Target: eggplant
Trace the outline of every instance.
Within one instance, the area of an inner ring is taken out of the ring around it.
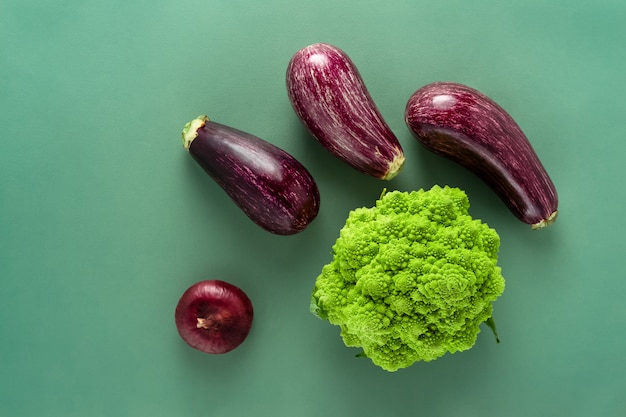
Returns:
[[[517,218],[538,230],[554,223],[558,214],[558,196],[555,186],[528,139],[516,122],[500,105],[479,91],[463,84],[452,82],[435,82],[424,86],[413,93],[409,99],[405,111],[405,121],[412,134],[429,150],[462,165],[474,173],[493,189]]]
[[[294,111],[313,137],[330,152],[356,169],[380,179],[389,180],[396,176],[403,167],[405,157],[400,143],[383,118],[371,97],[355,65],[345,52],[333,45],[319,43],[303,48],[295,53],[288,64],[286,79],[288,96]]]
[[[182,133],[183,146],[204,170],[230,197],[234,202],[252,221],[269,232],[280,235],[292,235],[305,229],[317,216],[320,204],[319,190],[311,174],[298,160],[282,149],[256,136],[225,125],[210,121],[207,116],[200,116],[186,124]]]

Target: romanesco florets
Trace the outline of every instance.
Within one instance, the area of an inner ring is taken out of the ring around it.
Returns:
[[[372,208],[358,208],[351,212],[333,248],[333,261],[324,266],[313,291],[311,309],[317,316],[339,326],[345,345],[362,348],[364,355],[388,372],[412,365],[415,361],[431,361],[445,354],[469,349],[474,345],[482,323],[492,318],[492,303],[504,291],[504,280],[497,262],[500,240],[496,231],[468,214],[469,202],[465,193],[457,188],[434,186],[430,191],[394,192],[385,193]]]

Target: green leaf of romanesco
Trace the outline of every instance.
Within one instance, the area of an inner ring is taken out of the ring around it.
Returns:
[[[445,354],[469,349],[474,345],[482,323],[486,322],[495,331],[492,316],[492,303],[504,290],[504,280],[497,262],[500,239],[495,230],[468,214],[469,201],[465,193],[457,188],[435,186],[428,191],[398,192],[385,192],[373,207],[352,210],[333,247],[333,258],[317,278],[312,296],[311,311],[320,318],[340,327],[342,339],[347,346],[360,348],[373,363],[388,371],[393,371],[410,366],[417,361],[431,361]]]

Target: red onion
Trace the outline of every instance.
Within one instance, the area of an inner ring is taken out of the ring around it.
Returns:
[[[236,286],[220,280],[206,280],[197,283],[188,288],[179,300],[175,313],[175,320],[178,331],[183,340],[190,346],[203,352],[214,354],[220,354],[228,352],[239,346],[248,336],[253,320],[253,307],[250,300],[243,290]]]

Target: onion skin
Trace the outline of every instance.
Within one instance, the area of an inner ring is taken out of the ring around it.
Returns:
[[[319,190],[312,176],[304,166],[287,152],[260,138],[225,125],[209,121],[208,117],[200,116],[187,124],[183,132],[183,145],[197,162],[226,192],[240,209],[255,223],[269,232],[280,235],[291,235],[302,231],[317,217],[320,204]]]
[[[557,219],[558,195],[553,183],[529,141],[518,125],[504,109],[491,99],[477,90],[462,84],[451,82],[434,82],[419,89],[409,98],[405,111],[405,122],[417,140],[430,150],[460,164],[473,172],[495,191],[515,216],[535,229],[541,229],[553,223]]]
[[[247,337],[252,325],[254,314],[253,306],[250,300],[243,290],[236,286],[227,282],[218,280],[204,280],[196,283],[187,289],[180,298],[175,311],[175,322],[181,338],[190,346],[205,353],[216,354],[226,353],[238,347]]]
[[[383,118],[371,97],[356,67],[346,53],[334,46],[322,43],[317,43],[304,48],[295,53],[288,65],[286,79],[288,96],[295,112],[309,132],[329,151],[359,171],[384,180],[390,180],[398,174],[403,166],[405,159],[400,143]]]

